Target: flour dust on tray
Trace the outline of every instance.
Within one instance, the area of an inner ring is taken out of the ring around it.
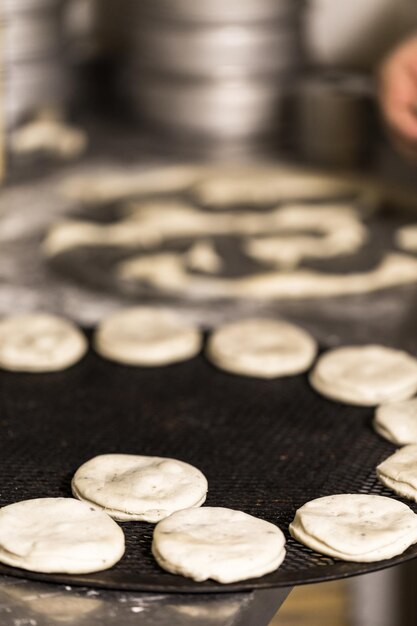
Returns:
[[[295,517],[289,528],[292,536],[298,541],[315,551],[341,560],[357,562],[372,562],[388,559],[403,553],[409,546],[417,542],[417,515],[405,504],[393,499],[378,495],[358,494],[340,494],[318,498],[307,503],[297,510]]]
[[[413,399],[390,403],[377,408],[375,414],[373,424],[375,431],[380,435],[393,443],[398,445],[417,444],[417,397]]]
[[[317,353],[317,345],[314,339],[304,330],[292,324],[281,320],[265,319],[247,319],[229,323],[214,331],[209,340],[207,348],[207,357],[220,368],[233,373],[249,376],[264,378],[273,378],[298,374],[307,370],[311,365]]]
[[[370,406],[407,399],[414,395],[417,390],[417,359],[403,351],[377,345],[363,345],[337,348],[326,353],[319,359],[310,377],[310,381],[314,389],[327,398],[349,404],[355,405]]]
[[[217,507],[203,507],[199,509],[182,510],[169,516],[155,527],[152,546],[153,555],[160,566],[169,572],[183,575],[199,582],[211,579],[221,583],[229,583],[262,576],[277,569],[285,557],[285,538],[280,529],[273,524],[239,511]]]
[[[56,371],[68,368],[80,360],[86,352],[88,345],[85,337],[76,326],[69,321],[46,313],[30,313],[22,315],[4,318],[0,322],[0,367],[11,371],[30,372],[47,372]]]
[[[88,461],[79,468],[72,479],[72,489],[74,496],[96,507],[103,509],[114,519],[122,521],[143,521],[156,523],[174,512],[182,509],[201,506],[205,501],[208,487],[206,478],[197,468],[184,462],[168,458],[119,454],[99,455]]]
[[[99,324],[94,337],[94,345],[97,352],[103,357],[123,364],[137,366],[161,366],[189,359],[197,355],[201,348],[202,338],[200,331],[182,320],[178,315],[169,311],[148,307],[133,307],[118,311],[105,319]]]
[[[86,504],[71,498],[40,498],[11,504],[0,509],[0,563],[36,572],[78,574],[97,572],[110,568],[122,558],[125,550],[124,532],[105,512],[95,510]]]
[[[411,444],[402,448],[390,456],[377,467],[377,475],[381,482],[396,493],[403,497],[413,500],[417,502],[417,445]]]

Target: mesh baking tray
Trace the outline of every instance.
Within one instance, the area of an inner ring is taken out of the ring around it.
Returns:
[[[307,375],[268,381],[233,376],[217,370],[201,355],[188,362],[157,369],[132,368],[107,362],[90,351],[82,362],[65,372],[33,375],[0,372],[0,453],[1,465],[0,506],[28,498],[71,496],[70,480],[78,466],[93,456],[104,453],[126,453],[174,457],[195,465],[205,473],[209,482],[207,505],[239,509],[278,525],[287,534],[287,558],[278,570],[264,577],[227,585],[210,582],[199,583],[161,571],[151,555],[152,525],[144,523],[123,523],[127,547],[125,557],[113,568],[105,572],[80,576],[36,574],[5,566],[0,566],[0,573],[49,582],[126,590],[198,593],[234,591],[268,587],[286,587],[356,575],[401,563],[417,555],[417,546],[412,547],[399,557],[372,564],[345,563],[320,555],[294,541],[287,530],[297,508],[310,499],[337,493],[368,493],[392,496],[376,479],[375,466],[395,450],[393,446],[373,432],[371,425],[373,409],[346,406],[321,398],[309,387]]]

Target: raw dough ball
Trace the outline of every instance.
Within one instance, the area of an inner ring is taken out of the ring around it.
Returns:
[[[221,327],[212,334],[208,343],[207,352],[208,358],[219,367],[227,371],[243,375],[267,378],[272,378],[297,374],[306,371],[311,365],[316,355],[317,345],[314,339],[305,331],[285,321],[266,319],[249,319],[230,323]]]
[[[317,552],[346,561],[363,562],[371,562],[387,559],[402,553],[411,545],[417,541],[417,515],[406,505],[393,499],[376,495],[354,494],[342,494],[318,498],[307,503],[297,510],[294,520],[289,527],[291,535],[297,540]]]
[[[373,424],[376,431],[381,436],[398,445],[417,444],[417,398],[384,405],[377,408],[375,415]]]
[[[45,372],[62,370],[69,367],[79,361],[86,353],[88,345],[85,337],[74,324],[64,319],[43,313],[28,313],[28,314],[5,318],[0,321],[0,367],[11,371],[32,372]]]
[[[0,509],[0,562],[9,565],[36,572],[81,574],[99,571],[110,568],[122,558],[125,549],[124,534],[120,527],[104,512],[94,510],[86,504],[70,498],[41,498],[16,503]]]
[[[119,454],[99,455],[83,464],[74,475],[72,482],[72,493],[78,498],[103,509],[115,519],[123,521],[145,521],[154,523],[181,509],[201,506],[205,501],[208,487],[206,478],[198,469],[184,462],[168,458]]]
[[[349,404],[369,406],[407,399],[414,395],[417,390],[417,360],[405,352],[377,345],[358,346],[337,348],[326,353],[318,360],[317,364],[310,377],[311,385],[321,394],[331,399]]]
[[[202,341],[201,333],[195,328],[188,325],[173,313],[156,308],[144,307],[136,307],[119,311],[111,315],[100,323],[95,334],[94,341],[95,348],[100,355],[111,360],[130,365],[147,366],[159,366],[189,359],[197,355],[200,350]]]
[[[401,496],[412,500],[417,501],[417,445],[407,445],[399,450],[384,461],[376,468],[377,474],[381,482]]]
[[[285,557],[285,539],[283,533],[275,525],[242,512],[224,508],[204,507],[200,509],[182,510],[168,517],[155,527],[152,548],[153,555],[162,568],[174,574],[180,574],[200,582],[210,578],[222,583],[229,583],[262,576],[277,569]]]

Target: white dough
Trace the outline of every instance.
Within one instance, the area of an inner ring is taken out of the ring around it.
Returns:
[[[320,553],[343,560],[358,562],[371,562],[391,558],[403,552],[411,545],[417,541],[417,515],[406,505],[393,499],[377,495],[355,494],[341,494],[319,498],[307,503],[297,510],[295,517],[289,528],[292,536],[303,544]]]
[[[395,241],[398,247],[404,250],[411,252],[417,252],[417,225],[415,224],[413,225],[409,225],[398,229],[395,234]]]
[[[118,171],[113,168],[104,172],[72,177],[65,180],[61,188],[62,193],[69,198],[86,203],[110,202],[138,194],[153,194],[174,193],[185,189],[197,180],[200,169],[192,165],[180,165],[149,170],[141,169],[122,169]]]
[[[306,331],[292,324],[281,320],[263,319],[249,319],[233,322],[225,325],[214,331],[209,340],[207,348],[207,354],[210,360],[222,369],[233,373],[265,378],[272,378],[293,375],[306,371],[311,365],[317,353],[317,343]]]
[[[187,324],[172,312],[150,307],[134,307],[121,310],[104,319],[99,325],[95,333],[94,340],[94,347],[100,355],[114,361],[129,365],[146,366],[159,366],[181,361],[194,357],[200,351],[202,340],[199,330]]]
[[[186,266],[190,269],[207,273],[217,274],[223,267],[223,262],[221,258],[218,254],[212,242],[207,240],[203,240],[195,243],[185,254],[185,260]]]
[[[292,271],[274,271],[264,272],[238,278],[228,278],[193,276],[187,272],[182,255],[171,253],[132,258],[117,265],[116,273],[121,280],[143,280],[149,285],[166,293],[200,298],[221,299],[231,299],[238,298],[260,300],[280,300],[335,297],[370,293],[398,286],[417,282],[417,260],[411,256],[400,254],[387,254],[377,267],[367,272],[340,274],[333,274],[304,269]]]
[[[58,222],[51,227],[43,243],[43,251],[46,256],[51,256],[78,246],[135,246],[150,247],[172,240],[220,235],[255,235],[285,232],[313,231],[325,237],[327,242],[326,246],[336,250],[356,249],[366,240],[367,232],[359,218],[359,214],[347,203],[329,206],[307,205],[296,205],[280,207],[269,212],[228,212],[220,215],[203,211],[183,202],[163,200],[153,200],[130,204],[126,209],[126,217],[118,222],[105,224],[79,220],[65,220]]]
[[[384,484],[401,496],[412,500],[417,501],[417,445],[413,444],[402,448],[389,457],[378,466],[376,470],[379,479]]]
[[[331,258],[337,256],[351,254],[359,249],[365,241],[365,231],[363,225],[354,223],[341,228],[330,229],[327,235],[321,237],[304,235],[284,236],[274,236],[248,239],[244,244],[244,250],[248,256],[259,262],[267,263],[284,268],[295,268],[305,259],[312,258]]]
[[[159,235],[152,230],[143,228],[140,224],[125,220],[114,224],[106,225],[79,220],[63,220],[51,226],[42,243],[42,251],[45,257],[52,257],[72,249],[85,246],[92,247],[140,247],[147,249],[159,244],[160,240]]]
[[[198,469],[193,466],[178,460],[167,458],[121,454],[107,454],[95,457],[81,466],[74,475],[72,482],[73,493],[77,498],[103,509],[115,519],[123,521],[145,521],[154,523],[181,509],[201,506],[205,501],[208,487],[206,478]]]
[[[333,177],[319,174],[281,168],[261,168],[230,170],[224,173],[218,173],[208,177],[196,185],[194,189],[194,195],[200,203],[219,209],[233,205],[246,204],[259,204],[301,199],[306,198],[310,199],[331,197],[335,195],[351,194],[360,192],[360,186],[356,183]]]
[[[184,510],[173,514],[161,522],[155,527],[152,546],[154,556],[160,566],[171,573],[180,574],[200,582],[209,579],[213,579],[221,583],[229,583],[262,576],[277,569],[285,557],[285,539],[283,533],[275,525],[242,512],[224,508],[202,507],[204,508]]]
[[[80,360],[86,352],[88,347],[87,340],[74,324],[67,320],[45,313],[30,313],[18,316],[3,318],[0,322],[0,367],[11,371],[32,372],[45,372],[56,371],[68,368]]]
[[[311,384],[319,393],[331,399],[349,404],[370,406],[407,399],[414,395],[417,390],[417,360],[405,352],[378,345],[357,346],[337,348],[326,353],[319,359],[310,377]]]
[[[38,151],[42,151],[68,159],[77,157],[84,152],[87,146],[87,137],[84,131],[78,128],[70,126],[62,121],[51,119],[37,119],[13,132],[10,139],[10,144],[12,151],[16,154],[29,154]]]
[[[108,569],[120,560],[124,553],[125,546],[123,530],[107,515],[101,511],[94,510],[86,504],[70,498],[41,498],[16,503],[0,509],[0,562],[31,571],[41,572],[82,574]]]
[[[373,424],[375,429],[381,436],[398,445],[417,444],[417,398],[400,402],[391,403],[378,407],[376,410]]]

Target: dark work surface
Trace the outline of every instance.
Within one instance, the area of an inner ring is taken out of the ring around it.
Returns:
[[[127,453],[175,457],[195,465],[205,473],[209,482],[208,505],[240,509],[276,524],[287,534],[287,558],[277,571],[262,578],[229,585],[219,585],[213,582],[199,583],[163,572],[151,557],[152,524],[123,523],[127,544],[126,556],[112,570],[84,576],[47,575],[31,573],[3,566],[0,572],[45,581],[125,590],[193,593],[246,590],[271,586],[287,587],[368,572],[417,556],[417,547],[413,547],[400,557],[375,564],[342,563],[316,554],[289,538],[287,528],[297,508],[310,499],[324,495],[348,492],[393,495],[378,483],[374,470],[376,465],[393,451],[394,447],[377,436],[371,429],[372,409],[343,406],[321,398],[309,387],[306,375],[273,381],[264,381],[234,376],[218,371],[201,356],[186,363],[153,369],[130,368],[104,361],[91,351],[82,362],[66,372],[34,375],[0,372],[0,457],[1,461],[0,506],[28,498],[71,495],[70,480],[77,467],[94,455],[105,453]]]

